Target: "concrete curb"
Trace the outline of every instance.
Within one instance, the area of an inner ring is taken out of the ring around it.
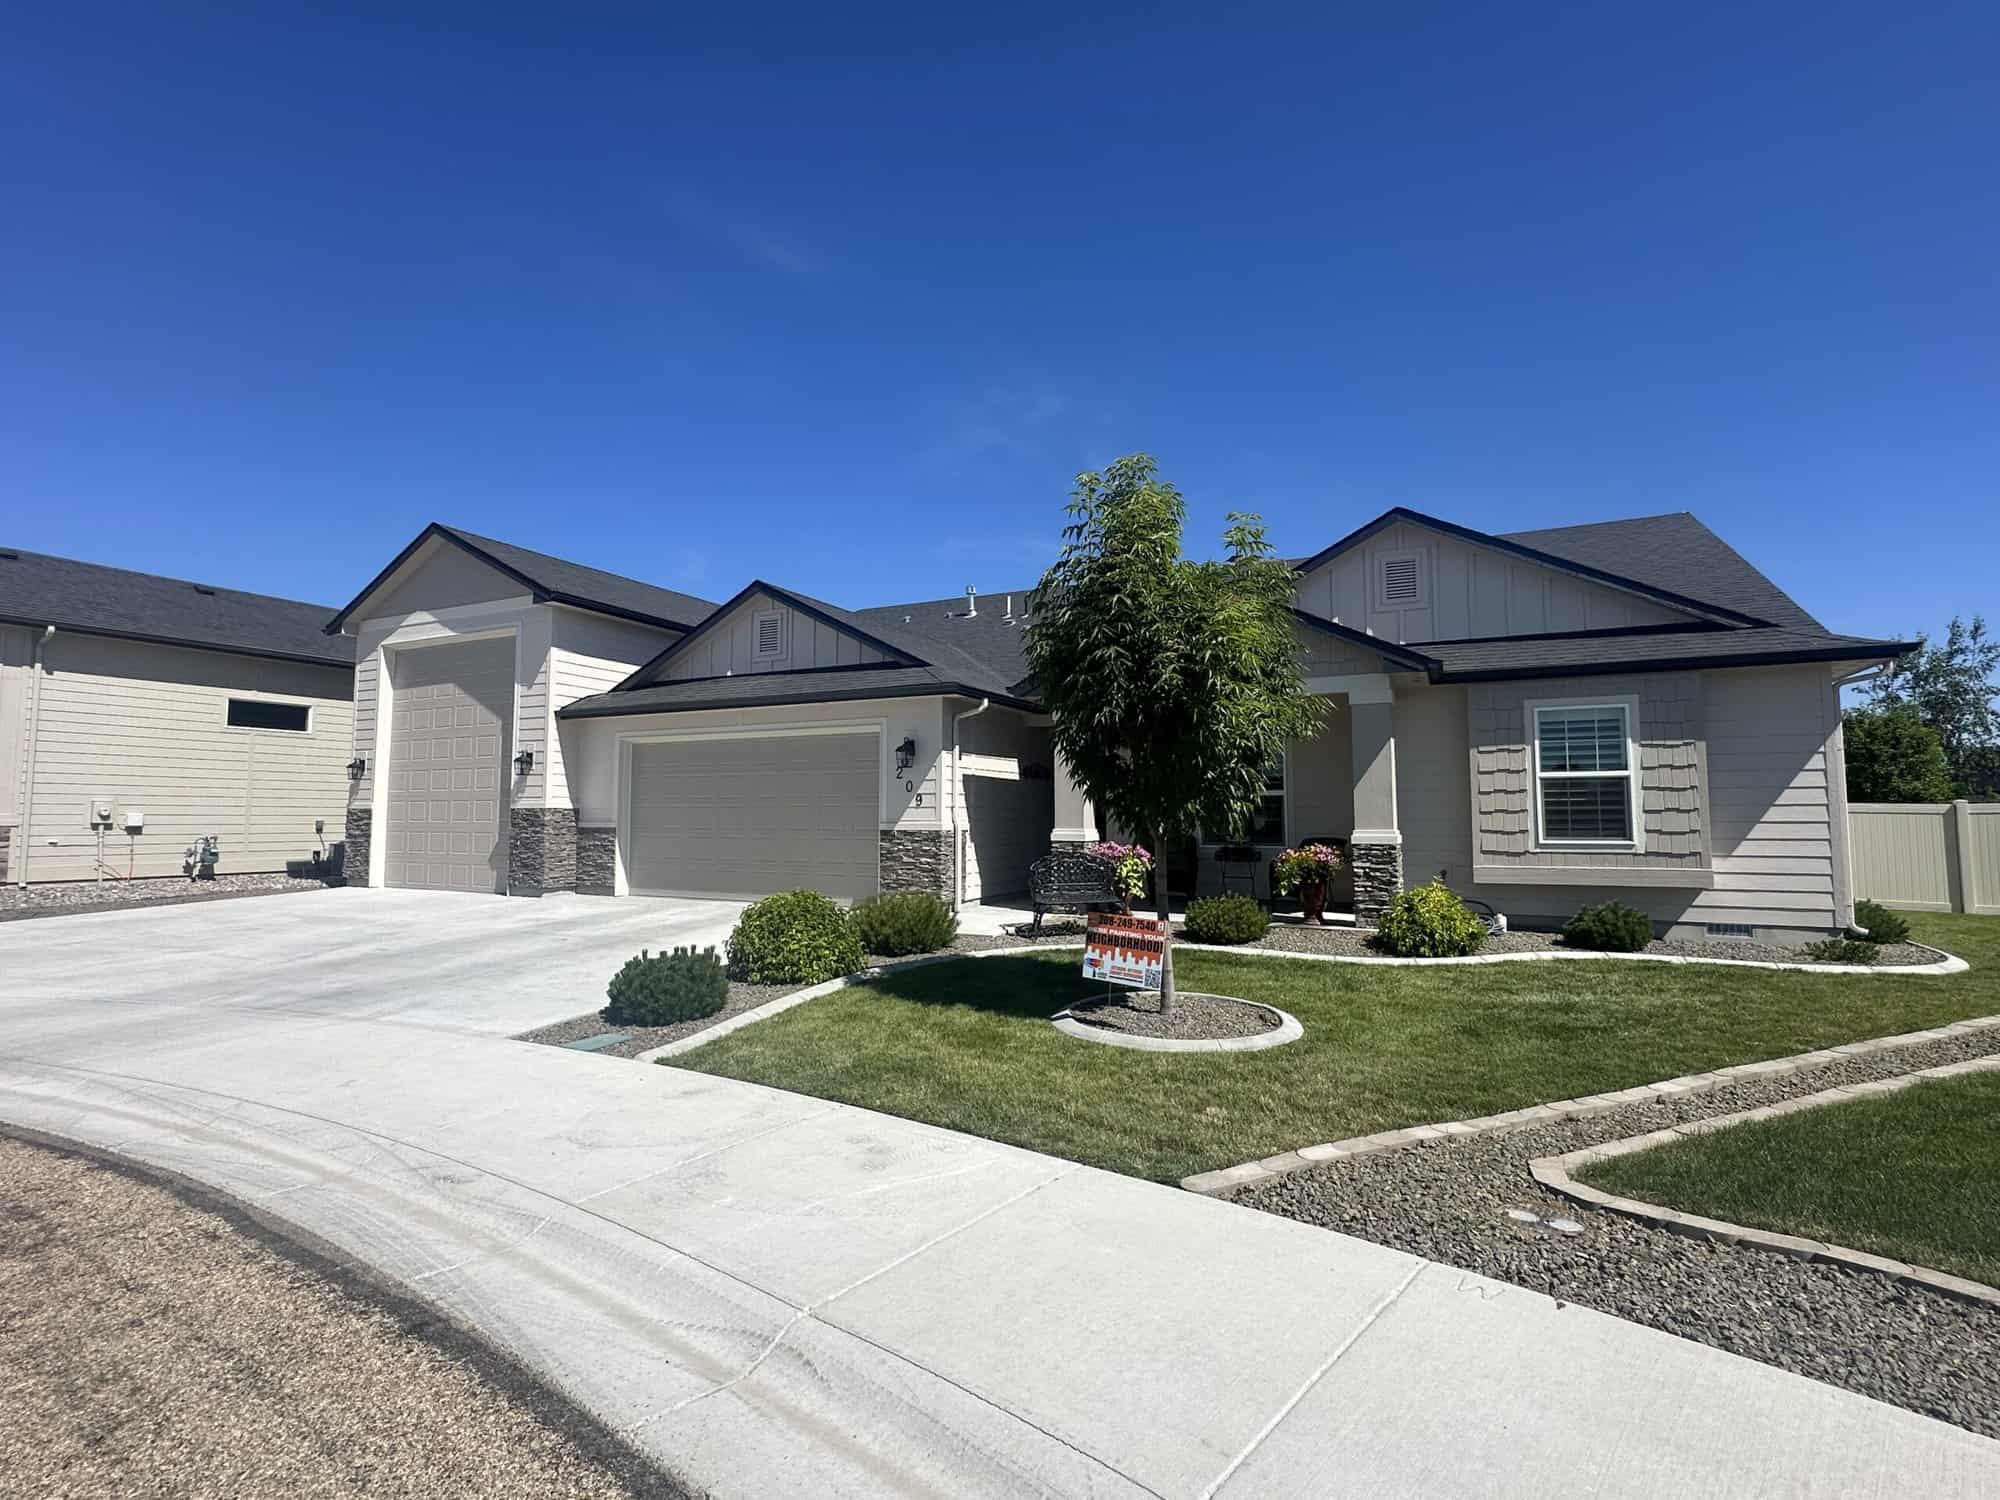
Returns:
[[[1052,1020],[1055,1029],[1067,1035],[1103,1045],[1166,1053],[1242,1053],[1266,1050],[1297,1040],[1303,1036],[1303,1027],[1295,1017],[1277,1007],[1233,997],[1207,995],[1207,998],[1226,999],[1264,1011],[1279,1018],[1280,1026],[1254,1035],[1207,1040],[1160,1038],[1122,1033],[1076,1021],[1068,1010],[1058,1012]],[[1204,992],[1187,992],[1191,996]]]
[[[1703,1093],[1741,1081],[1782,1077],[1856,1056],[1903,1049],[2000,1026],[2000,1014],[1958,1021],[1938,1028],[1865,1040],[1786,1057],[1738,1065],[1601,1094],[1530,1106],[1489,1116],[1417,1126],[1299,1148],[1274,1156],[1187,1177],[1180,1183],[1185,1190],[1213,1195],[1330,1161],[1451,1137],[1502,1133],[1560,1120],[1586,1118],[1663,1096]]]
[[[1644,1151],[1684,1139],[1797,1112],[1896,1093],[1921,1082],[2000,1070],[2000,1056],[1983,1056],[1858,1085],[1845,1085],[1751,1110],[1714,1117],[1528,1162],[1533,1179],[1566,1199],[1676,1232],[1726,1243],[1747,1245],[1800,1259],[1817,1260],[1884,1275],[1977,1304],[2000,1307],[2000,1290],[1943,1272],[1840,1246],[1684,1213],[1637,1200],[1623,1198],[1574,1180],[1570,1173],[1594,1163]]]

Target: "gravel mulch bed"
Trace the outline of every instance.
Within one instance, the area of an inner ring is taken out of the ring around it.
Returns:
[[[1244,946],[1251,949],[1372,957],[1388,956],[1375,944],[1373,933],[1343,926],[1310,927],[1289,923],[1273,924],[1262,941]],[[1642,951],[1648,954],[1699,959],[1732,959],[1768,962],[1807,963],[1814,962],[1797,947],[1737,940],[1703,942],[1654,940]],[[1512,931],[1487,940],[1478,952],[1486,954],[1568,950],[1556,934]],[[1878,967],[1935,963],[1941,955],[1917,943],[1879,944],[1876,949]]]
[[[179,904],[239,897],[323,890],[342,882],[276,873],[223,875],[195,882],[177,876],[98,883],[93,881],[34,884],[26,886],[0,885],[0,921],[58,916],[159,904]]]
[[[1750,1082],[1506,1134],[1443,1140],[1325,1164],[1231,1194],[1239,1203],[1375,1241],[1728,1350],[2000,1438],[2000,1308],[1980,1307],[1873,1274],[1685,1236],[1564,1200],[1529,1178],[1527,1160],[1828,1089],[2000,1051],[2000,1035],[1990,1031],[1835,1063],[1778,1080]],[[1575,1235],[1508,1220],[1509,1208],[1582,1225]]]
[[[590,1055],[632,1059],[649,1050],[711,1028],[739,1014],[805,987],[798,985],[756,985],[732,981],[723,1009],[711,1016],[667,1026],[634,1028],[609,1026],[596,1011],[521,1034],[513,1039],[543,1045],[558,1046],[615,1031],[629,1033],[629,1040],[600,1049]]]
[[[1278,1028],[1280,1021],[1267,1010],[1221,996],[1179,991],[1173,1012],[1163,1014],[1158,991],[1129,991],[1090,999],[1070,1006],[1068,1015],[1084,1024],[1132,1035],[1181,1040],[1217,1040],[1256,1035]]]
[[[0,1492],[11,1496],[228,1497],[371,1497],[527,1497],[532,1500],[584,1500],[685,1494],[519,1370],[406,1299],[376,1292],[219,1205],[78,1155],[0,1138],[0,1387],[8,1417],[0,1426]]]

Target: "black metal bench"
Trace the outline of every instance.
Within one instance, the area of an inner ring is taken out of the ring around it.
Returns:
[[[1034,917],[1027,930],[1032,935],[1041,933],[1044,914],[1051,911],[1082,913],[1100,909],[1123,910],[1123,903],[1114,886],[1114,867],[1110,862],[1078,852],[1054,852],[1033,864],[1029,875]]]

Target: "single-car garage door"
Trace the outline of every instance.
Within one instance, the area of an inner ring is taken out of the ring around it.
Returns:
[[[399,651],[392,661],[392,711],[384,876],[388,886],[497,892],[505,889],[507,859],[505,786],[513,710],[515,646],[512,637]]]
[[[630,750],[627,877],[634,893],[749,898],[795,888],[811,888],[845,901],[874,895],[878,883],[880,736],[873,728],[864,732],[795,734],[635,743]]]

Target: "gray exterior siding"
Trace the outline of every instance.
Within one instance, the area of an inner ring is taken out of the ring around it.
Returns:
[[[32,795],[11,853],[12,876],[38,881],[94,879],[97,839],[88,822],[92,799],[110,800],[117,820],[130,808],[144,812],[145,832],[131,840],[119,825],[105,839],[106,864],[142,877],[180,874],[182,850],[200,834],[220,835],[223,873],[275,872],[318,851],[314,820],[325,820],[327,845],[341,841],[345,820],[346,764],[352,744],[352,674],[348,668],[285,663],[218,652],[58,632],[45,646],[32,745]],[[309,730],[302,733],[229,727],[225,718],[231,696],[278,699],[310,706]],[[17,786],[27,786],[27,767],[16,749]]]
[[[885,653],[847,633],[788,606],[760,591],[745,599],[724,617],[705,627],[703,634],[657,673],[657,680],[670,681],[767,672],[788,672],[879,663],[889,659]],[[774,613],[780,618],[781,650],[777,655],[760,657],[756,651],[757,616]]]
[[[386,585],[369,599],[362,613],[364,619],[376,620],[525,596],[530,592],[522,583],[473,557],[454,544],[434,537],[415,553]]]
[[[1536,698],[1591,697],[1602,684],[1557,680],[1474,687],[1431,686],[1414,677],[1397,678],[1398,809],[1408,884],[1443,876],[1455,889],[1489,902],[1523,927],[1558,926],[1584,904],[1614,898],[1636,907],[1679,936],[1703,936],[1708,924],[1747,924],[1764,940],[1806,941],[1837,929],[1852,916],[1845,890],[1846,832],[1837,813],[1839,702],[1827,668],[1812,666],[1647,676],[1618,682],[1640,695],[1643,744],[1658,751],[1641,770],[1649,851],[1636,856],[1537,851],[1516,826],[1527,796],[1525,735],[1510,706]]]
[[[1579,578],[1544,565],[1398,521],[1299,579],[1296,596],[1298,608],[1397,643],[1410,643],[1686,622],[1690,617],[1635,594]],[[1410,607],[1384,608],[1377,587],[1379,563],[1386,555],[1410,553],[1419,557],[1425,587],[1423,602]]]

